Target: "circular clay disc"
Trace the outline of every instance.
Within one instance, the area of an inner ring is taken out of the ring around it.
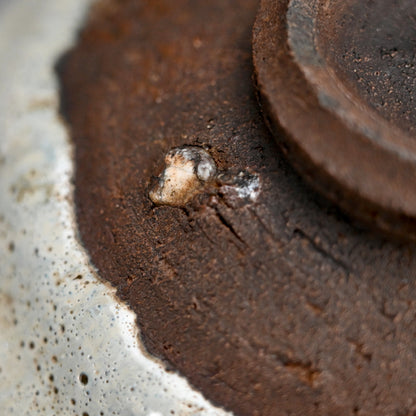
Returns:
[[[265,123],[252,81],[252,28],[258,9],[258,0],[123,0],[97,2],[75,46],[58,64],[62,111],[72,132],[76,159],[75,198],[80,236],[102,278],[111,283],[136,314],[141,336],[148,351],[185,377],[211,401],[238,416],[380,416],[416,414],[414,379],[416,372],[416,243],[391,241],[358,228],[336,208],[311,190],[289,165]],[[288,4],[279,0],[270,14],[264,2],[256,30],[256,61],[262,88],[274,86],[283,93],[266,96],[287,103],[279,114],[283,125],[294,126],[313,139],[319,130],[340,141],[345,124],[338,115],[323,107],[293,60],[284,31]],[[264,62],[279,58],[287,62],[287,69],[265,70],[258,47],[262,39],[271,47]],[[304,170],[314,166],[305,152],[298,152],[307,163]],[[268,18],[272,35],[259,29]],[[318,171],[321,178],[332,178],[323,167]],[[355,160],[364,166],[361,148]],[[346,196],[358,195],[358,183]],[[181,415],[205,414],[186,410]],[[346,147],[341,153],[352,154]]]
[[[416,27],[413,19],[416,13],[416,3],[411,0],[390,1],[352,0],[263,0],[254,29],[254,60],[259,88],[269,123],[295,167],[318,189],[353,215],[394,233],[414,237],[416,230],[416,109],[414,104]]]

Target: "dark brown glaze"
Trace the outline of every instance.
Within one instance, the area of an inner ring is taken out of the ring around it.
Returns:
[[[75,194],[80,235],[102,277],[116,286],[119,297],[129,303],[135,312],[146,348],[182,374],[209,399],[240,416],[321,415],[412,415],[416,410],[414,379],[416,372],[416,328],[415,245],[390,242],[352,226],[336,209],[321,200],[293,173],[264,124],[252,87],[251,30],[258,2],[249,0],[135,1],[109,1],[94,10],[74,49],[61,60],[58,69],[62,91],[62,110],[70,126],[76,150]],[[165,155],[173,146],[198,145],[207,149],[221,171],[246,171],[260,176],[261,192],[256,202],[231,197],[220,188],[205,191],[183,207],[154,206],[148,197],[153,177],[161,172]]]
[[[259,86],[267,113],[277,137],[283,143],[286,152],[300,173],[319,190],[354,216],[391,233],[416,239],[416,142],[414,129],[416,117],[413,92],[415,84],[414,51],[416,3],[412,0],[382,1],[364,0],[292,0],[263,0],[254,32],[254,58]]]

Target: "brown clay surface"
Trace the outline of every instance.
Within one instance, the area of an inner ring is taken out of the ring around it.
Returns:
[[[347,86],[348,91],[354,94],[355,99],[361,98],[362,102],[370,107],[388,121],[414,136],[416,127],[416,112],[414,92],[416,87],[416,57],[415,53],[416,41],[415,37],[416,29],[415,21],[416,11],[416,3],[412,0],[402,0],[398,1],[384,0],[373,1],[369,0],[355,0],[343,1],[331,1],[331,7],[322,7],[317,25],[320,33],[319,45],[321,53],[328,63]]]
[[[414,380],[416,372],[416,245],[392,243],[351,225],[337,210],[319,199],[296,175],[283,157],[263,121],[252,84],[251,30],[258,4],[253,0],[132,1],[105,1],[92,14],[75,47],[59,64],[63,111],[70,125],[76,152],[75,196],[81,237],[101,275],[117,287],[118,295],[134,308],[146,348],[182,374],[209,399],[240,416],[321,415],[413,415],[416,411]],[[174,146],[205,145],[220,170],[245,170],[259,175],[262,189],[256,202],[235,198],[220,189],[201,194],[184,207],[154,206],[147,196],[154,175],[160,174],[165,154]]]

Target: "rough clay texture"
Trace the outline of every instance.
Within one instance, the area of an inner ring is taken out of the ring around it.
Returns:
[[[411,60],[377,59],[394,44],[403,57],[413,56],[415,50],[408,38],[413,26],[405,31],[398,27],[399,21],[405,24],[414,15],[415,7],[411,0],[398,1],[387,15],[387,2],[351,0],[262,0],[253,32],[253,55],[257,83],[268,120],[272,128],[277,130],[276,138],[285,144],[283,149],[297,171],[318,190],[352,216],[397,236],[415,239],[416,233],[416,142],[406,125],[413,123],[409,108],[413,108],[411,91],[412,74],[403,70],[413,65]],[[360,57],[352,60],[351,55]]]
[[[76,198],[81,235],[100,274],[118,288],[118,295],[134,308],[146,347],[186,377],[208,397],[239,415],[410,415],[416,412],[414,381],[416,370],[415,245],[389,242],[351,225],[335,209],[318,199],[287,165],[262,120],[252,84],[251,29],[258,4],[253,0],[175,1],[126,1],[103,3],[95,10],[75,49],[60,62],[59,70],[62,86],[62,109],[70,124],[77,149]],[[185,145],[205,145],[220,170],[247,170],[260,176],[261,190],[256,202],[238,199],[225,192],[199,195],[183,208],[153,205],[147,196],[153,177],[162,172],[164,156],[171,147]]]
[[[413,92],[416,86],[416,58],[414,50],[416,2],[409,0],[392,1],[388,0],[370,1],[350,1],[346,11],[342,1],[326,9],[327,14],[320,19],[320,46],[329,63],[335,68],[337,74],[347,85],[350,91],[378,112],[393,124],[413,135],[415,134],[416,116]]]

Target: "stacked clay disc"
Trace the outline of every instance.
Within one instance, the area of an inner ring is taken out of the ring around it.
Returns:
[[[412,178],[413,107],[395,89],[398,83],[378,85],[371,65],[388,64],[399,79],[407,54],[400,41],[387,43],[385,59],[371,49],[384,39],[362,35],[379,27],[390,15],[368,1],[320,2],[295,0],[263,1],[254,28],[254,70],[252,54],[252,31],[259,4],[254,0],[176,1],[159,0],[97,3],[75,46],[59,63],[62,111],[71,128],[77,164],[75,183],[78,223],[82,240],[102,278],[111,282],[136,313],[142,337],[149,352],[189,379],[207,398],[237,415],[407,415],[416,412],[413,378],[416,371],[415,342],[416,257],[412,238],[398,241],[353,222],[355,217],[402,236],[412,224],[414,193],[405,184],[404,165]],[[411,43],[410,27],[394,33],[392,37],[403,36]],[[400,0],[401,16],[415,6]],[[205,176],[200,163],[209,160],[210,174]],[[318,189],[341,206],[342,210],[313,190]],[[253,85],[254,71],[259,91]]]

